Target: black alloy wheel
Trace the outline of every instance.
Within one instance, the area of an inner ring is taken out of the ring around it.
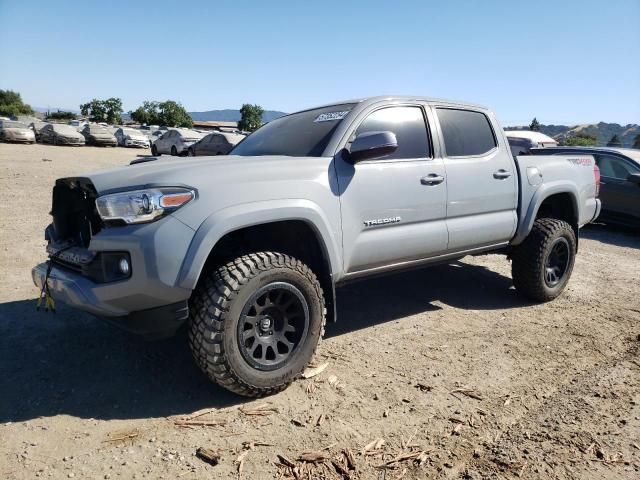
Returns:
[[[293,285],[283,282],[274,282],[259,289],[248,301],[242,311],[237,332],[240,351],[245,360],[253,367],[259,370],[276,370],[286,363],[306,337],[309,325],[309,307],[302,293]]]
[[[545,283],[552,288],[559,284],[566,272],[569,263],[570,249],[567,239],[562,237],[556,239],[551,248],[545,263]]]

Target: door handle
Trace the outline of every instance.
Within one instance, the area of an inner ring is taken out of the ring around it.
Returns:
[[[496,179],[505,179],[510,177],[511,176],[511,172],[509,172],[503,169],[500,169],[495,172],[494,171],[493,177]]]
[[[444,180],[444,176],[443,176],[433,173],[428,175],[421,178],[420,181],[422,185],[433,186],[433,185],[437,185],[443,182]]]

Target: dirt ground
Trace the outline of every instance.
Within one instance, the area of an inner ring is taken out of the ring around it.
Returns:
[[[329,366],[314,378],[299,380],[280,395],[250,402],[209,383],[192,362],[185,337],[149,344],[63,305],[55,315],[35,311],[36,290],[31,281],[30,268],[45,259],[43,230],[49,221],[51,190],[55,178],[128,163],[138,152],[134,150],[0,144],[0,479],[63,478],[281,478],[295,471],[299,478],[406,479],[421,478],[640,478],[640,235],[598,224],[584,230],[573,276],[563,296],[545,305],[530,304],[513,291],[509,262],[501,256],[470,257],[456,263],[351,284],[338,291],[339,323],[329,325],[317,362]],[[214,467],[194,454],[200,446],[219,452],[220,460]],[[192,417],[211,426],[176,425],[177,420]],[[299,462],[301,454],[313,451],[318,463]],[[355,470],[347,468],[348,452],[352,453]]]

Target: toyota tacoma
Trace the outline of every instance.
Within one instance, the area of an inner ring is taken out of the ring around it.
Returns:
[[[451,261],[471,254],[500,253],[511,258],[513,283],[519,293],[539,303],[556,298],[568,284],[578,247],[579,228],[599,216],[599,171],[591,155],[512,156],[506,136],[491,110],[472,104],[409,96],[358,99],[301,111],[271,121],[246,138],[226,156],[179,159],[162,157],[153,161],[57,180],[53,188],[52,223],[45,230],[48,260],[32,269],[33,282],[47,295],[140,334],[157,337],[171,335],[186,323],[194,360],[210,379],[240,395],[263,396],[282,390],[301,374],[312,358],[324,331],[325,321],[336,321],[336,287],[352,280],[393,271]]]

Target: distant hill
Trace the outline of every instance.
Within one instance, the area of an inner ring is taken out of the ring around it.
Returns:
[[[632,147],[634,139],[640,132],[640,125],[636,124],[622,125],[615,123],[600,122],[596,124],[583,124],[574,126],[556,125],[540,125],[540,132],[545,134],[561,142],[568,136],[576,134],[580,132],[596,136],[598,146],[605,146],[614,134],[619,136],[622,141],[624,147]],[[505,130],[528,130],[529,126],[515,126],[513,127],[506,127]]]
[[[227,109],[222,110],[215,110],[199,112],[188,112],[192,119],[196,121],[223,121],[236,122],[240,120],[241,116],[239,110]],[[265,123],[287,114],[285,112],[266,110],[263,114],[262,119]]]

